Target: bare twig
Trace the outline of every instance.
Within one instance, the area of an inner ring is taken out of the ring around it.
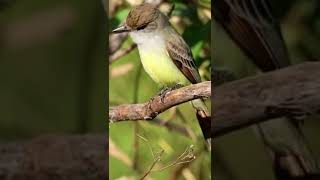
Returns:
[[[145,179],[151,172],[152,170],[155,166],[161,159],[162,154],[163,156],[164,150],[162,150],[156,157],[151,165],[147,171],[140,179],[141,180]]]
[[[163,148],[159,153],[154,153],[154,152],[150,144],[150,143],[147,138],[145,138],[139,135],[136,136],[138,137],[144,141],[146,143],[147,143],[148,146],[152,154],[153,158],[153,162],[149,168],[140,179],[141,180],[145,179],[151,172],[152,170],[155,166],[161,159],[162,156],[164,152]]]
[[[192,164],[190,163],[184,163],[182,164],[176,168],[174,169],[172,173],[168,179],[170,180],[174,180],[179,179],[180,176],[183,175],[183,172],[188,169],[189,169],[188,167]],[[201,158],[200,156],[203,152],[205,149],[203,148],[199,149],[198,150],[198,151],[193,153],[194,158],[193,159],[192,161],[195,160],[195,157],[199,157]],[[202,164],[201,166],[197,166],[200,168],[202,168]],[[199,159],[198,160],[199,162]]]
[[[154,118],[160,113],[170,108],[179,104],[199,98],[206,98],[211,96],[211,81],[206,81],[201,83],[187,86],[167,93],[162,102],[161,97],[157,96],[153,97],[151,101],[145,103],[139,104],[128,104],[112,107],[110,107],[109,112],[109,122],[115,122],[131,120],[149,120]]]
[[[175,8],[175,4],[172,4],[170,8],[168,13],[167,14],[168,17],[170,18]]]
[[[128,33],[120,33],[116,34],[112,33],[109,36],[109,50],[108,54],[112,54],[111,55],[115,53],[121,46],[125,40],[128,36]]]
[[[110,64],[117,60],[133,51],[137,46],[135,45],[137,44],[133,44],[127,48],[123,49],[120,49],[112,54],[109,58],[109,64]]]
[[[194,154],[194,150],[193,147],[195,146],[191,145],[189,146],[185,149],[185,150],[176,160],[169,164],[165,166],[160,168],[161,169],[153,170],[154,171],[162,171],[169,168],[174,166],[177,165],[182,164],[189,163],[197,158],[196,157]]]
[[[185,136],[189,137],[191,136],[189,131],[187,127],[180,125],[168,122],[169,121],[162,120],[158,118],[154,118],[151,122],[152,122],[161,126],[164,126],[165,127],[170,131],[176,132]]]
[[[164,150],[162,150],[158,153],[154,153],[147,139],[141,137],[148,145],[152,153],[154,159],[153,162],[149,168],[144,174],[141,179],[142,180],[150,174],[151,172],[162,171],[169,168],[177,165],[190,163],[192,161],[196,159],[194,152],[193,145],[188,146],[182,154],[173,161],[173,162],[158,169],[154,170],[155,165],[160,161],[164,152]]]

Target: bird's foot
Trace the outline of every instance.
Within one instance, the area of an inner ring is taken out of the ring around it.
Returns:
[[[178,83],[176,84],[172,87],[172,90],[178,89],[182,87],[183,87],[183,85]]]
[[[165,88],[162,88],[158,94],[159,97],[160,95],[160,99],[162,103],[164,103],[164,99],[167,93],[171,91],[171,88],[167,87],[163,87]]]
[[[164,103],[164,99],[167,93],[169,93],[171,91],[179,88],[183,86],[180,84],[175,84],[174,86],[170,87],[166,87],[162,88],[158,94],[156,95],[160,96],[161,102]]]

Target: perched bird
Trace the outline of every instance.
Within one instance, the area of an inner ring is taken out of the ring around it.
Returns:
[[[169,87],[184,86],[192,83],[193,84],[201,82],[200,76],[194,61],[192,53],[189,47],[182,37],[176,31],[171,25],[167,16],[158,10],[154,5],[148,3],[144,3],[133,8],[129,13],[124,23],[119,27],[112,31],[114,33],[128,32],[132,39],[137,45],[141,61],[144,69],[151,78],[162,87]],[[211,115],[202,99],[196,99],[191,102],[196,111],[196,115],[203,133],[206,139],[210,138],[211,122]]]
[[[290,62],[286,47],[281,33],[279,24],[272,14],[270,5],[268,0],[213,0],[213,17],[222,27],[230,37],[251,60],[264,72],[270,71],[289,66]],[[274,169],[276,177],[281,180],[288,179],[312,179],[319,178],[319,167],[309,148],[298,124],[294,121],[284,118],[265,122],[257,125],[257,129],[264,143],[271,153],[274,164]]]

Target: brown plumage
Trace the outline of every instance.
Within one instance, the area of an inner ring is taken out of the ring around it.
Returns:
[[[185,46],[187,47],[180,47],[177,45],[172,41],[168,40],[167,45],[167,51],[174,63],[179,69],[187,78],[193,84],[201,82],[200,76],[197,70],[197,68],[194,62],[194,60],[191,51],[187,45]],[[183,43],[178,44],[181,45],[185,43]]]
[[[156,7],[151,4],[145,3],[142,4],[132,9],[129,13],[126,20],[126,24],[132,29],[138,29],[147,25],[151,22],[152,22],[158,17],[160,13],[157,9]]]
[[[281,34],[279,25],[275,18],[271,15],[270,5],[267,0],[215,0],[213,6],[213,16],[223,27],[232,39],[237,43],[247,56],[251,58],[256,65],[263,71],[269,71],[280,68],[285,67],[289,65],[289,60],[286,48]]]

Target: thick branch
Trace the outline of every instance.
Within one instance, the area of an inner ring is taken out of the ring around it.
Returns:
[[[109,121],[114,122],[130,120],[147,120],[155,118],[159,113],[163,112],[168,109],[179,104],[196,99],[201,97],[206,98],[211,96],[211,81],[207,81],[201,83],[192,85],[168,92],[165,96],[162,103],[160,96],[156,96],[149,102],[144,103],[140,104],[129,104],[121,105],[113,107],[110,107],[109,112]]]
[[[1,154],[0,159],[0,175],[1,179],[15,180],[32,179],[50,180],[57,179],[67,179],[88,180],[107,179],[107,137],[104,135],[73,135],[65,136],[59,135],[49,136],[47,135],[30,140],[17,143],[1,144],[0,149]]]
[[[213,117],[212,126],[213,137],[216,137],[237,129],[256,123],[264,121],[272,118],[284,116],[295,117],[303,115],[309,115],[315,113],[320,112],[320,63],[311,63],[311,62],[294,66],[277,71],[264,74],[236,81],[215,88],[215,92],[212,97],[213,101]]]

